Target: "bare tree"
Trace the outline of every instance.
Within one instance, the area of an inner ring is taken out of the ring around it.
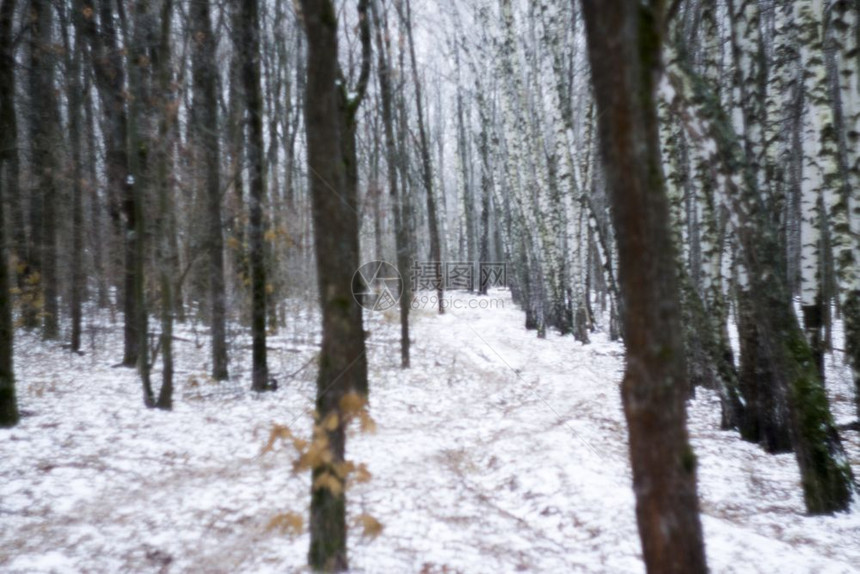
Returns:
[[[265,176],[263,138],[263,104],[261,90],[260,45],[260,30],[259,5],[257,0],[240,0],[242,40],[240,44],[242,67],[243,86],[247,110],[249,131],[246,150],[248,163],[249,183],[249,251],[252,298],[252,389],[256,391],[271,390],[267,361],[266,334],[267,290],[264,247],[264,229],[263,204],[265,193]]]
[[[171,39],[173,0],[163,0],[161,5],[160,26],[160,40],[153,66],[157,82],[157,95],[154,100],[159,111],[158,142],[156,149],[155,181],[158,219],[158,237],[156,246],[161,313],[161,331],[160,342],[162,361],[162,382],[156,406],[165,410],[172,410],[174,365],[173,361],[174,279],[171,270],[178,265],[174,261],[177,256],[171,241],[170,225],[172,210],[171,197],[172,193],[171,176],[173,165],[171,153],[174,141],[176,112],[173,102],[175,95],[172,88],[171,57]]]
[[[582,0],[596,102],[600,140],[617,235],[627,364],[622,386],[622,397],[629,430],[637,519],[647,570],[651,572],[703,573],[706,568],[696,484],[696,461],[686,432],[686,377],[672,242],[670,238],[667,200],[660,156],[655,90],[661,74],[661,46],[664,22],[662,1],[643,4],[618,0]]]
[[[122,365],[132,367],[137,365],[140,351],[141,334],[139,328],[140,314],[135,296],[137,240],[135,215],[136,211],[134,183],[134,175],[129,169],[130,164],[127,101],[126,72],[116,26],[112,0],[100,0],[97,4],[91,0],[84,0],[81,9],[85,19],[84,26],[89,44],[92,64],[105,118],[105,127],[103,133],[105,141],[105,168],[107,173],[108,207],[113,229],[114,244],[119,243],[123,246],[124,258],[122,265],[114,265],[124,269],[122,287],[124,322],[124,349]]]
[[[55,339],[59,336],[57,257],[57,233],[56,218],[59,160],[56,142],[60,135],[60,121],[55,86],[55,57],[53,49],[53,9],[49,2],[42,0],[34,0],[30,6],[28,85],[30,96],[29,121],[31,148],[31,164],[38,166],[31,192],[30,215],[32,247],[30,257],[33,282],[39,286],[39,304],[35,305],[42,318],[43,338]]]
[[[218,72],[216,62],[217,39],[212,30],[209,0],[196,0],[190,4],[190,20],[191,28],[194,95],[193,114],[197,162],[202,162],[207,212],[206,232],[207,241],[209,290],[211,311],[212,359],[212,377],[216,380],[228,379],[228,360],[226,342],[226,302],[224,268],[224,244],[221,211],[222,195],[220,173],[220,145],[218,127]]]
[[[412,26],[411,5],[410,0],[398,0],[397,5],[407,36],[412,72],[413,87],[415,91],[416,110],[419,132],[419,143],[421,158],[423,184],[425,188],[430,245],[430,258],[434,268],[434,281],[437,294],[439,314],[444,314],[444,282],[442,274],[442,267],[441,242],[439,228],[439,217],[437,213],[437,200],[434,192],[432,167],[428,137],[425,125],[421,82],[417,66]]]
[[[409,314],[412,302],[412,290],[411,281],[403,280],[403,275],[410,266],[410,256],[407,224],[405,220],[407,216],[409,198],[398,188],[398,153],[404,153],[398,148],[394,130],[394,119],[392,77],[392,71],[390,65],[391,48],[387,20],[383,23],[376,1],[372,0],[371,5],[376,32],[377,54],[377,68],[378,72],[382,119],[385,138],[388,185],[393,207],[397,266],[401,274],[402,294],[399,302],[401,330],[401,365],[404,369],[410,366]],[[404,179],[407,174],[400,174]]]
[[[13,347],[12,302],[10,294],[9,267],[7,244],[6,205],[10,185],[16,185],[17,181],[6,174],[13,157],[17,152],[14,103],[14,53],[12,31],[12,26],[15,9],[16,0],[4,0],[0,6],[0,427],[11,427],[18,423],[19,416],[15,388],[13,361]]]
[[[309,565],[316,570],[340,571],[348,568],[346,537],[346,502],[343,490],[343,475],[336,469],[344,461],[346,415],[342,410],[341,400],[350,390],[367,395],[367,367],[361,309],[351,294],[353,275],[359,264],[357,193],[349,161],[354,159],[355,113],[364,95],[370,67],[370,27],[367,0],[360,0],[358,6],[362,53],[361,71],[354,97],[350,97],[338,65],[337,18],[333,4],[329,1],[302,0],[303,16],[308,42],[305,118],[308,152],[308,168],[313,217],[320,303],[322,307],[323,335],[317,382],[316,427],[323,437],[327,455],[312,470],[313,485],[311,495]]]

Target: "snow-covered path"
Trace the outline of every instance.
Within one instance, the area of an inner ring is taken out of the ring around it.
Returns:
[[[505,308],[479,309],[453,305],[444,317],[427,310],[414,312],[412,370],[400,371],[396,314],[374,314],[368,317],[372,413],[378,425],[377,434],[352,436],[347,448],[351,460],[367,464],[373,479],[348,490],[350,515],[370,514],[385,526],[381,535],[370,540],[356,527],[350,541],[350,560],[356,572],[642,572],[618,386],[622,367],[622,348],[598,334],[588,346],[552,334],[542,341],[522,329],[522,314],[503,292],[495,294]],[[204,398],[220,387],[205,381],[206,349],[179,344],[179,399],[173,414],[144,410],[134,373],[108,366],[119,354],[118,325],[102,334],[101,353],[77,358],[24,337],[16,346],[22,409],[29,413],[18,428],[0,433],[0,571],[9,572],[283,572],[303,569],[308,536],[289,536],[266,526],[280,512],[306,513],[309,477],[289,472],[297,453],[286,444],[260,455],[272,424],[288,424],[295,434],[308,435],[315,374],[309,367],[281,385],[280,391],[257,398],[248,393],[246,356],[232,365],[236,380],[223,395]],[[860,563],[860,508],[838,517],[805,518],[793,455],[771,456],[717,428],[718,405],[714,396],[702,391],[690,407],[690,428],[700,465],[700,489],[709,563],[714,572],[853,572]],[[297,338],[294,332],[272,339],[272,363],[290,373],[313,356],[312,334]],[[830,363],[837,412],[848,412],[852,398],[838,367]],[[860,441],[855,431],[843,435],[856,473],[860,476]],[[237,336],[235,349],[248,342]]]

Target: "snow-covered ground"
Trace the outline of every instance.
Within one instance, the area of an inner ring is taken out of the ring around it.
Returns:
[[[382,534],[373,538],[351,529],[350,561],[355,572],[643,572],[618,384],[622,370],[623,348],[599,334],[586,346],[552,334],[544,341],[523,330],[523,316],[503,291],[490,296],[504,301],[504,309],[451,308],[444,317],[424,309],[413,314],[413,369],[400,371],[397,314],[378,313],[368,316],[371,407],[378,433],[352,435],[347,447],[350,459],[366,464],[373,478],[348,490],[350,517],[369,514],[384,524]],[[218,385],[208,381],[205,333],[179,331],[176,407],[169,413],[144,409],[135,373],[110,366],[121,356],[120,324],[87,331],[97,350],[81,358],[24,334],[16,344],[20,402],[25,415],[17,429],[0,431],[0,572],[287,572],[304,570],[308,534],[287,534],[269,524],[278,514],[307,512],[309,477],[290,472],[297,455],[291,445],[278,442],[273,451],[261,454],[273,424],[288,425],[295,435],[309,436],[314,385],[314,318],[305,310],[293,326],[270,340],[272,370],[278,373],[281,390],[258,397],[249,392],[248,340],[234,336],[233,382]],[[718,399],[701,390],[690,406],[690,429],[700,466],[700,493],[709,564],[714,572],[854,572],[860,570],[860,504],[847,515],[804,517],[797,467],[792,455],[771,456],[718,428]],[[828,359],[830,391],[839,422],[851,421],[853,395],[841,360]],[[856,475],[860,475],[860,437],[848,430],[842,435]]]

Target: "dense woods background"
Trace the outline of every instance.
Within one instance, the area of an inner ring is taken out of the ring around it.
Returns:
[[[795,452],[807,512],[825,514],[848,510],[857,487],[839,436],[858,425],[836,426],[825,390],[824,356],[838,350],[851,367],[860,417],[860,2],[855,0],[496,1],[338,0],[1,0],[0,13],[0,426],[18,422],[12,339],[25,330],[76,353],[86,353],[87,335],[106,314],[123,325],[123,352],[115,363],[138,370],[144,405],[169,410],[174,403],[174,324],[208,326],[210,377],[228,381],[235,356],[252,354],[251,389],[260,393],[286,388],[267,360],[267,337],[291,325],[296,301],[322,309],[314,435],[303,469],[312,473],[310,566],[334,571],[348,567],[345,517],[346,427],[354,418],[365,422],[373,385],[368,376],[362,309],[353,297],[356,268],[370,259],[394,262],[404,278],[399,306],[400,348],[390,356],[410,368],[410,309],[414,308],[413,269],[430,263],[432,299],[442,314],[446,288],[487,294],[482,264],[505,262],[509,287],[535,337],[558,331],[586,345],[595,332],[607,332],[627,346],[627,370],[622,387],[644,557],[650,572],[695,572],[705,568],[696,486],[696,460],[687,436],[685,401],[701,387],[719,393],[721,426],[772,453]],[[465,284],[446,281],[445,262],[464,262],[473,271]],[[237,344],[239,333],[251,333],[251,348]],[[844,341],[833,335],[837,320],[844,324]]]

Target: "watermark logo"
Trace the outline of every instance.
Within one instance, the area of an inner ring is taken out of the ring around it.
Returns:
[[[411,271],[411,283],[413,292],[426,291],[432,291],[443,289],[448,291],[459,290],[473,291],[478,286],[481,290],[507,286],[507,267],[506,263],[484,262],[475,263],[459,261],[435,262],[419,261],[413,263]]]
[[[396,267],[384,261],[372,261],[362,265],[354,274],[352,284],[352,292],[355,299],[360,306],[371,311],[383,311],[393,308],[398,302],[402,294],[402,278]]]
[[[502,300],[488,300],[480,298],[465,299],[439,298],[434,293],[440,290],[451,292],[456,291],[474,291],[477,286],[483,290],[507,287],[507,267],[505,263],[436,262],[418,261],[411,266],[409,279],[414,295],[410,304],[412,309],[440,306],[444,308],[483,309],[504,307]],[[363,308],[372,311],[385,311],[393,308],[400,302],[404,288],[403,277],[395,265],[383,261],[372,261],[364,264],[356,270],[352,282],[352,292],[355,300]]]

